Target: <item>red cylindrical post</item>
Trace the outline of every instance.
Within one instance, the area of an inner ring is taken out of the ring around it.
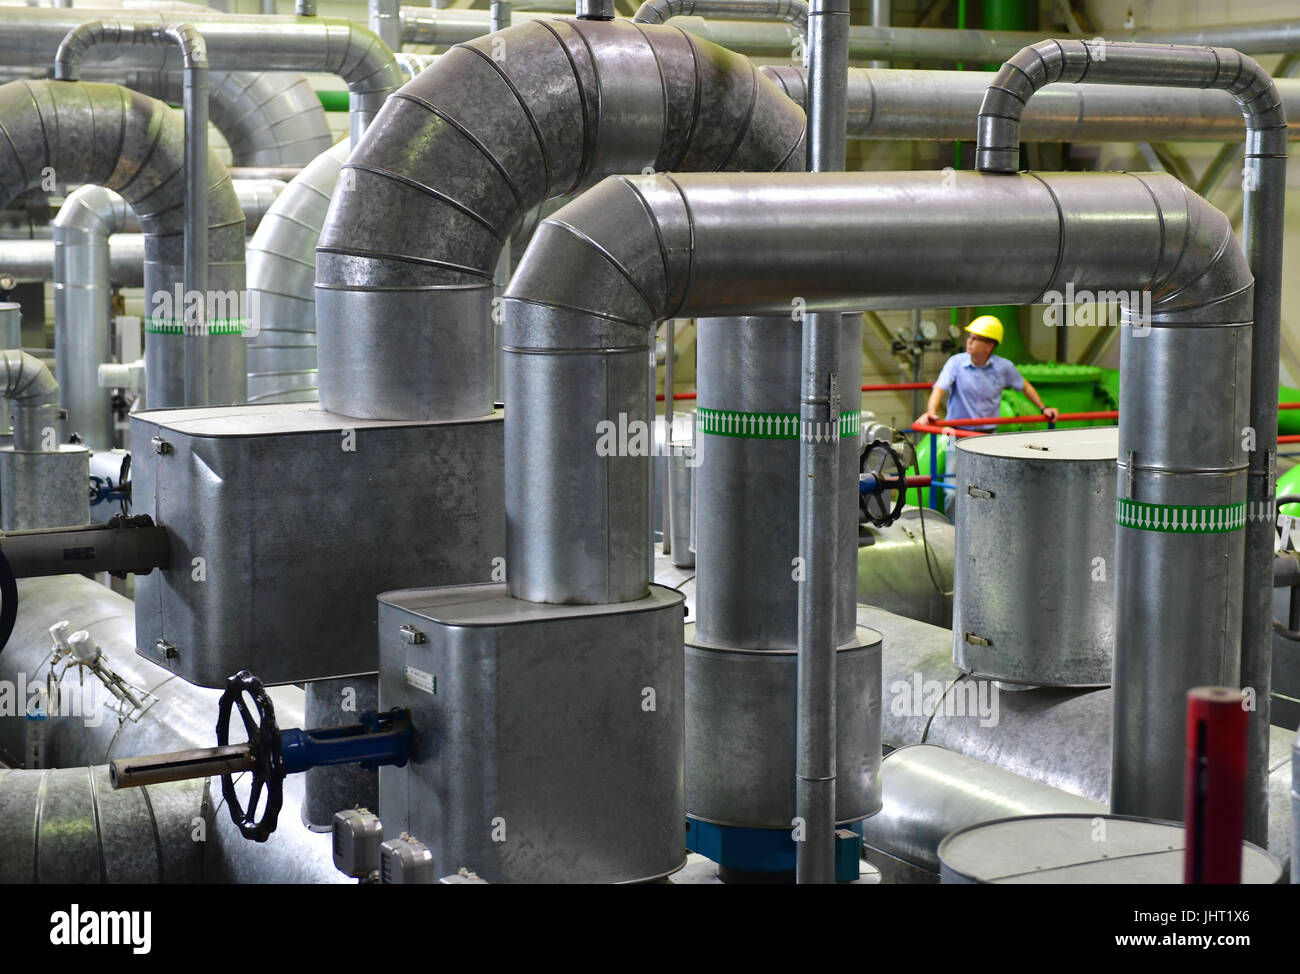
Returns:
[[[1239,690],[1222,687],[1199,687],[1188,691],[1185,781],[1185,820],[1186,832],[1184,882],[1190,884],[1240,884],[1245,808],[1247,746],[1247,696]]]

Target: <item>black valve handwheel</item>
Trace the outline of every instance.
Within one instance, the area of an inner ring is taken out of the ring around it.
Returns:
[[[906,490],[901,488],[891,488],[868,493],[859,492],[860,509],[863,519],[878,527],[891,525],[900,515],[906,499]],[[906,475],[906,469],[901,459],[889,443],[883,440],[874,440],[862,454],[860,464],[860,472],[873,474],[879,479],[902,481]]]
[[[229,746],[229,725],[232,709],[237,709],[245,727],[254,763],[248,808],[240,803],[230,774],[221,775],[222,793],[233,821],[245,838],[263,843],[274,832],[283,802],[283,771],[280,736],[272,703],[259,680],[246,669],[230,677],[219,703],[216,733],[219,746]],[[266,799],[261,819],[254,818],[263,788],[266,792]],[[255,720],[246,703],[245,693],[252,700],[257,712]]]

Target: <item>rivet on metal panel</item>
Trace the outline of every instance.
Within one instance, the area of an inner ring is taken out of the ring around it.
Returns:
[[[164,455],[172,452],[172,445],[159,436],[154,436],[150,442],[151,448],[153,453],[159,455]]]
[[[991,640],[971,632],[964,632],[964,639],[969,643],[980,646],[992,646]]]
[[[972,497],[986,499],[991,499],[995,496],[992,491],[974,486],[975,485],[968,485],[967,490],[968,495]]]
[[[404,642],[412,644],[421,644],[427,641],[425,634],[421,631],[410,625],[405,624],[399,627],[399,631]]]

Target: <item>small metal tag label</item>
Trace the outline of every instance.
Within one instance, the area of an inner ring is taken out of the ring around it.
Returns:
[[[437,693],[437,677],[412,666],[406,665],[405,670],[405,684],[426,693],[433,695]]]

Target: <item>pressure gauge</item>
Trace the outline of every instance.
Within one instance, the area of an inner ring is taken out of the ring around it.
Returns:
[[[928,341],[933,341],[938,335],[939,331],[937,323],[931,319],[923,319],[920,324],[920,333],[922,337]]]

